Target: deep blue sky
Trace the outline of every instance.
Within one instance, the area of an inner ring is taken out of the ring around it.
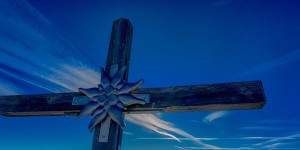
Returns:
[[[1,0],[0,5],[0,95],[48,93],[75,91],[79,87],[91,87],[98,84],[98,68],[105,65],[110,34],[113,21],[121,17],[130,19],[134,29],[132,50],[130,66],[129,81],[145,80],[143,87],[155,87],[179,85],[188,85],[256,80],[263,80],[267,102],[266,106],[261,110],[176,113],[157,114],[141,116],[128,116],[127,127],[124,134],[122,148],[126,150],[155,149],[159,150],[194,149],[210,149],[216,147],[223,149],[300,149],[300,102],[299,89],[300,81],[299,77],[300,71],[300,1],[270,0],[204,0],[200,1],[158,0],[145,1],[131,0],[126,1],[78,0]],[[87,128],[89,117],[77,121],[74,117],[48,117],[10,118],[0,117],[0,150],[77,150],[90,149],[93,134],[88,133]],[[157,133],[162,131],[165,135]]]

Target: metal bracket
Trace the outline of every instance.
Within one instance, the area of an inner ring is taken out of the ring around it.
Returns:
[[[105,120],[102,123],[101,121],[101,126],[99,136],[99,142],[108,142],[109,132],[110,131],[111,119],[108,115]],[[113,64],[112,66],[111,64],[110,71],[110,77],[112,78],[118,71],[118,64]]]
[[[101,121],[101,125],[99,137],[99,142],[108,142],[109,133],[110,129],[111,119],[109,116],[102,122]]]
[[[85,105],[90,101],[92,100],[88,97],[86,96],[75,96],[77,97],[73,97],[72,105]]]
[[[86,96],[75,96],[77,97],[73,97],[72,105],[86,105],[90,100],[91,99]],[[145,101],[145,103],[149,103],[150,101],[150,94],[131,94],[137,98],[141,99]]]

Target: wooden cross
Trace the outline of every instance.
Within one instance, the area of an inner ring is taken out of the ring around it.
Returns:
[[[250,81],[246,82],[238,82],[218,84],[183,86],[152,88],[143,88],[132,91],[131,94],[146,94],[150,96],[148,102],[144,105],[132,105],[125,111],[122,113],[140,113],[163,112],[205,111],[218,110],[231,110],[254,109],[261,109],[266,102],[261,81]],[[77,114],[83,107],[83,105],[74,105],[76,98],[85,96],[79,92],[74,92],[72,93],[44,94],[34,95],[26,95],[4,96],[0,96],[0,115],[9,117],[18,116],[72,116]],[[117,68],[117,71],[124,66],[128,66],[127,67],[123,80],[127,80],[128,76],[132,36],[133,30],[131,23],[126,19],[119,19],[114,22],[112,30],[105,71],[109,74],[113,70]],[[122,138],[122,130],[116,122],[111,121],[108,126],[100,123],[95,127],[92,150],[116,150],[120,149]],[[107,142],[99,142],[99,138],[103,138],[100,132],[101,128],[103,128],[101,132],[106,132],[108,136]],[[104,131],[106,129],[109,131]]]

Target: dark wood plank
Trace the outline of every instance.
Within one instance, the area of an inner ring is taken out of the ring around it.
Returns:
[[[112,30],[111,35],[110,43],[108,52],[106,66],[105,70],[109,73],[110,71],[111,66],[117,64],[120,70],[123,66],[127,66],[126,71],[124,76],[124,80],[127,80],[128,78],[129,67],[131,48],[132,42],[133,28],[129,20],[127,19],[121,19],[114,21]]]
[[[132,40],[133,29],[131,24],[129,20],[127,19],[119,19],[115,21],[114,21],[112,29],[110,43],[107,58],[106,66],[105,71],[109,74],[113,65],[117,65],[120,70],[123,66],[127,66],[126,71],[124,76],[123,79],[127,81],[128,77],[129,67],[130,56]],[[115,150],[119,149],[120,146],[121,148],[122,136],[122,132],[123,132],[121,128],[117,123],[112,120],[110,126],[109,133],[108,142],[98,142],[100,132],[99,132],[101,127],[101,123],[96,126],[95,129],[92,150]]]
[[[128,108],[126,112],[129,113],[134,113],[159,112],[168,112],[191,111],[229,110],[242,109],[259,109],[263,107],[266,101],[261,81],[249,81],[247,82],[239,82],[216,84],[203,85],[185,86],[166,87],[158,88],[144,88],[134,91],[135,94],[143,94],[147,93],[150,94],[150,102],[144,105],[134,105]],[[7,116],[36,116],[44,115],[48,116],[55,115],[76,115],[83,106],[74,106],[71,104],[74,96],[79,96],[79,93],[63,93],[61,94],[28,95],[10,96],[0,96],[0,115]]]
[[[141,111],[143,112],[148,110],[153,111],[156,109],[161,112],[170,112],[191,111],[226,110],[256,109],[260,109],[265,105],[266,101],[261,81],[251,81],[247,82],[239,82],[216,84],[201,85],[187,86],[183,86],[162,88],[158,88],[138,89],[132,93],[139,94],[150,94],[150,103],[143,105],[136,105],[129,108],[127,112],[132,113]]]
[[[0,98],[0,115],[7,116],[61,116],[76,115],[83,106],[73,105],[72,106],[72,101],[73,97],[79,96],[83,96],[83,95],[77,92],[73,92],[71,93],[63,93],[49,94],[27,95],[2,96]]]

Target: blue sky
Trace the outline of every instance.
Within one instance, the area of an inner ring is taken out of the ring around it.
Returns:
[[[72,0],[0,0],[0,95],[31,94],[76,91],[80,87],[92,87],[98,84],[99,78],[99,67],[105,65],[112,22],[121,17],[130,19],[134,28],[134,32],[130,66],[129,81],[145,80],[143,87],[153,87],[246,81],[259,79],[263,81],[267,102],[266,106],[261,110],[226,111],[206,112],[171,113],[135,115],[127,116],[127,127],[124,131],[122,149],[127,150],[154,149],[163,150],[198,149],[300,149],[300,121],[299,112],[300,98],[299,94],[300,54],[300,12],[299,8],[300,2],[279,0],[211,0],[193,1],[165,0],[139,1],[135,0],[121,1],[114,0],[110,1],[94,0],[80,1]],[[0,149],[7,150],[75,150],[90,149],[93,134],[88,133],[87,128],[89,121],[88,117],[78,121],[75,117],[44,117],[12,118],[0,117]]]

